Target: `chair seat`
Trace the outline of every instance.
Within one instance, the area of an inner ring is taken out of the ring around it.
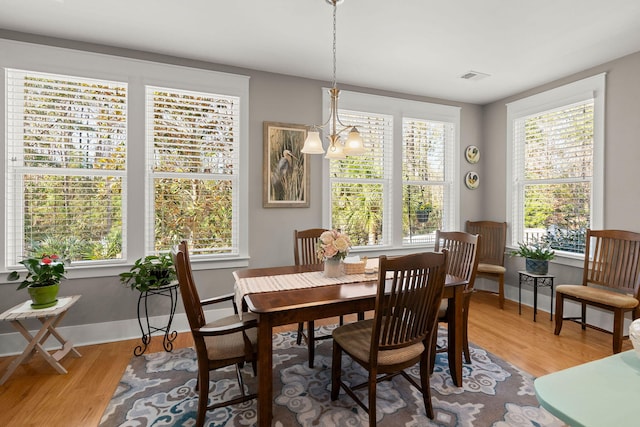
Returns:
[[[506,268],[502,266],[498,265],[482,263],[478,263],[477,272],[478,273],[500,274],[505,274],[506,272]]]
[[[204,340],[207,347],[208,358],[211,360],[221,360],[245,356],[245,345],[242,332],[235,333],[216,336],[205,336]],[[240,322],[239,316],[235,315],[224,317],[208,323],[203,327],[206,328],[226,326],[231,324]],[[245,332],[252,344],[254,352],[257,351],[257,328],[251,328]],[[257,319],[257,315],[253,313],[243,313],[243,321],[248,320]]]
[[[617,308],[628,309],[632,309],[638,306],[639,302],[636,298],[628,295],[613,291],[605,290],[590,286],[578,285],[558,285],[555,292],[572,297]]]
[[[354,358],[364,362],[368,362],[370,352],[373,323],[373,318],[344,325],[337,328],[333,331],[333,339],[348,353]],[[424,350],[424,346],[421,342],[407,347],[391,350],[381,350],[378,354],[378,366],[390,366],[400,364],[416,358],[420,356]]]

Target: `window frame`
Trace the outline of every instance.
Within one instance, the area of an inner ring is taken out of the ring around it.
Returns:
[[[433,243],[419,244],[403,244],[402,221],[402,209],[394,211],[393,207],[402,206],[402,159],[403,117],[414,119],[452,123],[455,133],[451,147],[445,147],[448,156],[445,168],[445,179],[451,183],[445,191],[449,196],[443,208],[449,212],[445,224],[452,229],[460,228],[460,165],[458,160],[460,149],[460,123],[461,107],[348,91],[340,91],[339,109],[393,116],[392,148],[386,152],[391,152],[390,166],[391,176],[387,181],[388,189],[384,195],[383,222],[390,225],[384,233],[383,241],[388,243],[383,245],[354,247],[353,252],[389,253],[389,251],[410,252],[422,247],[433,247]],[[323,161],[322,215],[323,227],[331,228],[331,192],[329,172],[329,161]],[[329,118],[331,100],[329,92],[330,88],[323,89],[323,123]]]
[[[524,241],[524,206],[516,206],[516,202],[524,199],[519,194],[519,187],[516,183],[518,171],[515,164],[517,150],[522,147],[516,146],[517,142],[514,135],[515,121],[525,117],[551,110],[566,107],[585,100],[593,99],[594,108],[593,119],[594,124],[593,135],[593,170],[591,184],[590,228],[594,229],[603,228],[604,192],[604,149],[606,72],[580,80],[524,98],[506,104],[507,110],[507,133],[506,204],[505,208],[507,222],[511,225],[508,227],[507,248],[517,248],[517,241]],[[561,251],[556,251],[556,259],[560,257],[569,260],[584,260],[584,254]]]
[[[147,180],[145,168],[139,165],[146,165],[145,122],[145,86],[169,87],[181,90],[236,96],[240,98],[239,156],[241,168],[239,172],[238,229],[239,254],[215,259],[204,257],[194,257],[194,269],[240,268],[248,266],[248,228],[249,113],[249,76],[240,75],[97,53],[8,40],[0,40],[0,76],[4,79],[0,89],[0,97],[4,100],[0,104],[0,133],[6,136],[7,129],[6,84],[6,72],[7,68],[93,79],[126,82],[129,88],[128,97],[128,124],[127,167],[128,195],[122,206],[127,219],[127,227],[123,235],[123,258],[99,266],[89,265],[74,266],[68,270],[67,278],[79,278],[115,276],[137,259],[148,255],[145,240],[145,232],[149,214],[147,208],[150,195],[145,191]],[[6,208],[0,211],[0,240],[5,248],[8,243]],[[5,200],[7,178],[4,172],[0,177],[0,183]],[[6,257],[0,257],[0,272],[9,270]],[[7,165],[7,151],[6,147],[0,151],[2,165]]]

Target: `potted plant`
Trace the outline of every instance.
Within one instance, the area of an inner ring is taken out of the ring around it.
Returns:
[[[428,222],[430,213],[432,212],[433,208],[432,204],[430,203],[421,202],[418,206],[416,210],[416,215],[418,222],[423,223]]]
[[[548,270],[548,262],[555,258],[555,252],[546,242],[536,242],[528,244],[518,242],[518,249],[512,252],[512,255],[524,257],[525,261],[526,271],[530,273],[541,275],[547,274]]]
[[[60,280],[65,278],[65,267],[64,262],[60,261],[58,255],[52,254],[44,254],[40,257],[33,257],[25,259],[19,262],[26,268],[27,273],[24,279],[17,288],[19,290],[26,287],[33,302],[32,307],[38,309],[50,307],[57,303],[57,297],[59,289]],[[8,274],[7,280],[14,281],[20,279],[20,273],[14,271]]]
[[[120,280],[123,285],[128,286],[132,289],[136,289],[141,292],[145,292],[153,288],[158,288],[170,284],[177,279],[171,256],[167,253],[159,256],[152,255],[136,260],[134,264],[129,271],[119,274]]]

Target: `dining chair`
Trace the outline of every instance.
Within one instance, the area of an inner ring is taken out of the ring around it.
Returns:
[[[559,335],[563,324],[563,320],[577,320],[584,331],[587,326],[596,329],[603,330],[586,322],[586,307],[591,306],[613,312],[613,354],[621,351],[623,339],[628,337],[624,335],[625,313],[630,311],[634,320],[640,317],[640,233],[618,230],[587,230],[582,285],[564,284],[556,286],[555,335]],[[577,317],[563,317],[564,300],[575,301],[581,305],[581,315]]]
[[[204,425],[207,410],[243,402],[257,398],[257,394],[246,394],[241,369],[245,362],[252,362],[254,374],[256,374],[257,346],[257,316],[251,313],[244,313],[241,321],[239,317],[233,294],[200,300],[194,280],[186,241],[182,241],[178,246],[172,250],[172,256],[178,279],[180,291],[196,349],[198,370],[196,388],[198,392],[198,404],[196,425],[200,427]],[[241,395],[229,400],[208,405],[209,393],[210,371],[222,368],[231,365],[235,365],[237,378]],[[232,303],[234,311],[234,315],[223,317],[211,322],[206,322],[203,306],[229,301]]]
[[[507,222],[483,221],[466,221],[465,232],[472,234],[478,234],[481,238],[478,248],[478,264],[476,277],[483,277],[492,279],[498,281],[498,287],[499,305],[500,309],[504,309],[504,278],[506,271],[504,264],[504,257],[505,251]]]
[[[294,259],[295,265],[310,265],[323,264],[322,260],[318,258],[316,251],[317,243],[322,233],[329,230],[321,228],[313,228],[304,230],[294,230]],[[309,367],[314,368],[315,346],[315,340],[331,339],[331,335],[325,335],[315,336],[315,322],[311,320],[307,322],[307,334],[304,333],[304,323],[299,321],[298,325],[297,344],[301,344],[303,338],[305,338],[308,348]],[[340,325],[343,325],[343,316],[340,316]]]
[[[448,256],[446,273],[450,275],[465,279],[467,283],[463,292],[462,322],[463,328],[463,352],[466,363],[471,363],[468,336],[468,322],[470,301],[474,291],[475,276],[477,272],[478,262],[477,252],[479,244],[481,240],[480,236],[471,234],[464,232],[444,232],[437,229],[435,239],[435,245],[434,249],[437,253],[443,249],[448,249]],[[444,323],[448,322],[448,299],[443,299],[440,304],[438,315],[438,322]],[[446,347],[436,349],[437,333],[433,335],[431,358],[431,369],[433,370],[436,352],[441,352],[448,351]]]
[[[379,272],[374,317],[341,326],[333,330],[333,346],[331,400],[337,400],[341,388],[369,414],[369,425],[373,427],[376,423],[376,383],[400,374],[422,393],[427,416],[433,420],[434,414],[431,400],[429,359],[431,336],[435,331],[436,319],[444,288],[447,259],[447,250],[440,253],[431,252],[406,255],[390,258],[382,255],[379,259]],[[367,381],[357,385],[351,385],[341,380],[343,351],[369,372]],[[420,385],[403,370],[420,362]],[[368,407],[355,395],[355,390],[368,387]]]

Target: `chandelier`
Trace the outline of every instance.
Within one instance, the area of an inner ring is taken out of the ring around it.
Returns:
[[[329,119],[323,125],[313,125],[307,135],[301,152],[307,154],[323,154],[325,153],[319,133],[321,129],[328,127],[330,133],[327,137],[329,141],[329,145],[327,149],[325,158],[330,159],[341,159],[347,156],[361,155],[365,152],[363,140],[359,132],[355,126],[344,125],[338,115],[338,100],[340,91],[337,87],[336,82],[336,16],[337,4],[344,0],[325,0],[333,6],[333,76],[332,87],[329,91],[331,98]],[[346,141],[343,143],[339,135],[349,129]]]

